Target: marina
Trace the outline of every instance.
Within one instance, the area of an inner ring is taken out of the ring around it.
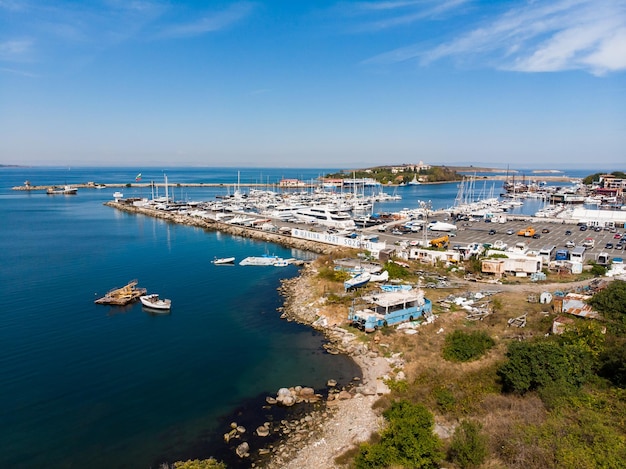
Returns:
[[[513,247],[523,239],[525,252],[538,251],[551,244],[560,248],[568,240],[578,245],[591,236],[596,243],[582,254],[591,259],[602,252],[618,257],[616,249],[604,248],[622,229],[615,223],[615,233],[585,222],[586,231],[581,231],[577,219],[534,216],[548,202],[532,197],[506,211],[480,218],[463,214],[457,221],[451,212],[459,184],[413,185],[397,190],[402,198],[375,202],[365,225],[346,230],[269,215],[270,205],[297,196],[302,204],[317,203],[330,195],[293,189],[280,197],[250,190],[242,183],[237,197],[229,184],[237,170],[215,170],[221,181],[209,188],[174,186],[153,196],[149,187],[126,187],[117,203],[108,184],[120,179],[120,170],[87,170],[68,178],[65,171],[34,171],[38,180],[67,180],[73,187],[82,180],[102,180],[107,187],[93,191],[80,190],[76,197],[47,197],[44,191],[20,192],[5,188],[3,209],[9,228],[1,234],[8,258],[3,271],[3,287],[11,301],[0,328],[0,337],[8,347],[10,357],[21,356],[18,369],[8,360],[1,362],[0,373],[7,385],[2,392],[11,430],[3,433],[1,453],[6,464],[24,461],[32,468],[54,460],[53,466],[121,467],[114,455],[125,452],[129,467],[157,466],[159,462],[198,456],[220,455],[217,442],[196,452],[200,441],[221,441],[221,417],[230,422],[239,405],[286,385],[301,384],[323,389],[329,377],[346,383],[359,374],[348,357],[325,353],[322,338],[303,326],[281,320],[277,310],[283,301],[275,292],[281,280],[298,273],[291,263],[279,269],[242,268],[235,260],[272,256],[304,262],[331,246],[378,247],[408,256],[422,249],[422,244],[448,236],[448,252],[457,253],[471,246]],[[118,285],[132,277],[176,302],[176,314],[150,314],[138,301],[119,306],[94,304],[104,286]],[[190,180],[215,177],[213,171],[181,170],[169,180]],[[60,277],[46,275],[38,264],[43,255],[57,267]],[[456,225],[456,230],[441,233],[422,228],[435,221]],[[234,258],[230,268],[215,267],[214,258]],[[516,232],[532,226],[540,238],[518,236]],[[31,171],[19,170],[13,180],[35,179]],[[40,287],[41,297],[33,302],[28,284]],[[179,434],[175,450],[168,445],[172,434]],[[339,206],[355,197],[336,198]],[[350,209],[353,220],[364,214]],[[59,419],[56,409],[63,409],[63,419]],[[156,405],[163,411],[153,416]],[[95,453],[101,463],[93,465]],[[391,195],[396,189],[382,188]]]

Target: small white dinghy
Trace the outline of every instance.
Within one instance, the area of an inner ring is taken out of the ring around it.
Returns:
[[[171,299],[161,299],[158,294],[151,294],[149,295],[145,295],[139,297],[142,304],[144,306],[151,309],[169,311],[171,307]]]
[[[226,257],[224,258],[215,258],[212,262],[213,264],[218,265],[223,265],[234,264],[235,258],[236,257]]]

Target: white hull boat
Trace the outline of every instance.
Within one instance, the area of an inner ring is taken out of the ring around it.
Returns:
[[[347,291],[352,288],[356,288],[361,287],[365,285],[369,282],[371,278],[371,274],[368,272],[363,272],[359,274],[344,282],[344,286]]]
[[[223,258],[215,258],[212,262],[213,264],[218,265],[234,265],[235,259],[235,257],[227,257]]]
[[[140,296],[140,300],[143,306],[152,309],[165,311],[169,311],[171,308],[171,299],[161,299],[158,294],[151,294],[149,295]]]
[[[283,259],[279,257],[272,255],[264,255],[262,256],[251,256],[245,258],[238,264],[244,266],[248,265],[261,266],[272,266]]]

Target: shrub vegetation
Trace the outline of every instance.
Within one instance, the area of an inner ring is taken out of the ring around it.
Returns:
[[[482,426],[478,423],[467,420],[463,420],[455,430],[448,454],[449,460],[453,462],[462,469],[471,469],[479,467],[485,460],[488,454],[487,445],[488,441],[486,435],[481,434],[481,430]]]
[[[458,362],[465,362],[475,360],[482,356],[495,345],[495,341],[486,333],[481,331],[466,332],[457,330],[446,336],[443,352],[443,356],[446,360]]]
[[[393,403],[383,414],[389,425],[381,432],[379,443],[369,443],[361,445],[359,452],[355,459],[355,468],[360,469],[368,469],[392,467],[400,467],[420,469],[438,468],[443,455],[438,437],[433,433],[434,423],[434,418],[425,406],[402,400]]]

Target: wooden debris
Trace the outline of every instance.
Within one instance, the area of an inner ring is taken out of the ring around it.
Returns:
[[[514,318],[509,319],[508,322],[508,327],[512,326],[520,328],[525,327],[527,321],[526,319],[527,313],[524,314],[524,315]]]
[[[111,290],[103,297],[95,300],[95,304],[125,305],[137,300],[141,296],[146,294],[147,290],[144,288],[136,288],[138,281],[136,280],[132,280],[124,287]]]

